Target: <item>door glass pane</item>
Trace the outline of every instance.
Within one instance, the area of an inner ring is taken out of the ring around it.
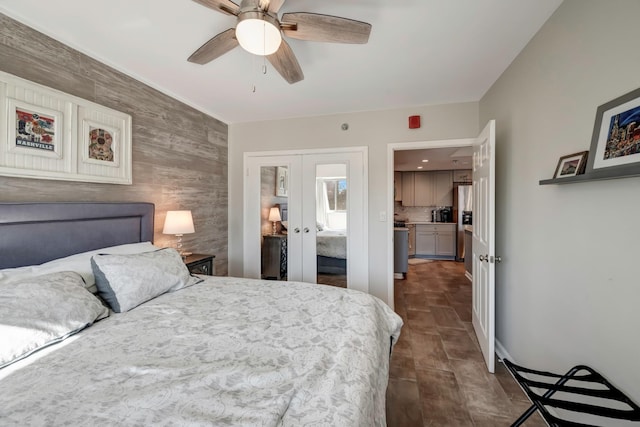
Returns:
[[[347,288],[347,273],[346,269],[347,261],[347,206],[348,184],[346,176],[346,164],[325,164],[316,166],[316,230],[317,278],[317,283],[325,284]]]
[[[288,256],[287,239],[288,211],[288,170],[286,166],[261,166],[261,173],[260,211],[261,225],[261,278],[269,280],[287,280],[287,260]]]

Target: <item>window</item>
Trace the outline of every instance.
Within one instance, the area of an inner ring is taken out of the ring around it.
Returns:
[[[328,200],[329,210],[334,211],[347,211],[347,183],[346,179],[325,179],[327,198]]]

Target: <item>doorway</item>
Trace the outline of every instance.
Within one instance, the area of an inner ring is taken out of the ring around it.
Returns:
[[[245,153],[244,265],[245,277],[327,284],[368,292],[367,197],[366,146],[345,149],[323,150],[306,150],[291,152]]]
[[[494,372],[495,320],[495,264],[500,258],[495,256],[495,123],[491,119],[477,138],[467,139],[432,141],[409,143],[396,143],[388,145],[388,211],[393,213],[395,208],[394,185],[394,162],[396,151],[469,147],[473,148],[472,166],[473,218],[475,225],[473,229],[471,257],[472,263],[472,325],[479,343],[489,372]],[[388,299],[395,308],[394,275],[394,245],[389,245],[387,260],[389,269],[388,286]],[[388,241],[393,241],[394,230],[390,222],[388,229]],[[439,234],[440,226],[423,226],[427,229],[433,228],[432,234]],[[431,209],[434,214],[434,206],[426,205],[424,214],[428,213],[427,209]],[[425,214],[425,224],[433,224]],[[433,196],[422,198],[426,200],[434,200]],[[429,191],[436,192],[432,183],[431,186]],[[427,230],[425,230],[425,239],[429,237]],[[430,251],[433,245],[426,245]],[[437,236],[435,242],[437,252]],[[413,198],[410,204],[415,204]]]

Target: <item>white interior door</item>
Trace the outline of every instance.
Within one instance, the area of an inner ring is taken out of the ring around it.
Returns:
[[[489,372],[494,373],[495,329],[495,183],[495,121],[491,119],[474,143],[473,152],[473,217],[472,267],[473,273],[472,322]]]
[[[343,166],[345,184],[347,183],[345,216],[346,246],[346,280],[348,288],[368,292],[367,190],[366,157],[366,149],[359,149],[334,152],[311,152],[307,154],[277,155],[261,153],[252,154],[248,153],[245,157],[244,238],[244,277],[261,278],[261,248],[264,231],[260,228],[267,210],[262,206],[261,195],[263,184],[261,180],[261,169],[265,167],[287,167],[289,180],[287,199],[288,206],[287,263],[287,280],[313,283],[322,282],[317,269],[316,237],[317,211],[316,207],[319,172],[326,166]]]

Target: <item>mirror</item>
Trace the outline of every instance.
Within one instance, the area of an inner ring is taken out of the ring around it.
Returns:
[[[284,166],[262,166],[260,177],[261,182],[260,197],[260,202],[261,236],[261,278],[269,280],[287,280],[287,266],[288,250],[287,246],[288,204],[288,168]]]
[[[321,164],[316,166],[316,229],[317,283],[347,288],[347,203],[348,185],[345,164]]]

